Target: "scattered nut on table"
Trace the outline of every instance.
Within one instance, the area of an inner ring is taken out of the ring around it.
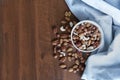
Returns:
[[[63,63],[62,63],[58,66],[61,66],[59,67],[63,69],[67,68],[67,65]]]
[[[87,53],[84,60],[82,52],[78,52],[73,46],[71,42],[70,35],[71,31],[73,27],[78,21],[74,19],[73,20],[73,16],[71,12],[70,11],[66,11],[64,15],[64,19],[61,20],[60,25],[54,26],[51,28],[53,29],[52,32],[54,37],[52,41],[53,51],[53,57],[60,62],[59,65],[59,67],[63,69],[68,70],[68,72],[74,72],[72,73],[82,72],[84,68],[83,69],[83,64],[87,58],[90,54],[91,53]],[[78,33],[77,31],[75,34],[77,36],[73,36],[74,38],[74,40],[76,40],[80,39],[78,35],[77,37]],[[89,41],[88,45],[89,44],[90,46],[93,42],[89,40],[87,39],[89,38],[86,38],[84,39]],[[96,37],[96,36],[92,38],[94,39],[99,40],[101,39],[98,36]],[[80,42],[77,42],[78,47],[79,46],[81,45]],[[100,33],[99,35],[98,31],[96,31],[96,34],[97,32],[100,37]],[[72,64],[68,66],[67,63],[68,63]],[[91,24],[87,24],[88,27]],[[94,43],[97,45],[100,43]],[[80,31],[83,31],[81,30],[83,29],[79,30]],[[77,28],[79,29],[79,27]]]

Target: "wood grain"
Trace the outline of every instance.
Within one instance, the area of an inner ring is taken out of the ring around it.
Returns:
[[[52,33],[51,27],[53,24],[57,24],[62,18],[65,10],[68,9],[64,1],[65,0],[0,0],[0,80],[80,80],[80,75],[78,74],[69,73],[64,71],[58,67],[58,62],[52,56],[52,52],[51,41],[52,37],[51,33]]]

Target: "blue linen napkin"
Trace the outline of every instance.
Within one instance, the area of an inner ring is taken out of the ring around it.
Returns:
[[[75,16],[80,20],[92,20],[96,22],[100,25],[103,30],[104,34],[104,42],[103,42],[101,47],[95,52],[90,56],[86,62],[86,67],[84,72],[82,76],[82,79],[89,80],[120,80],[120,9],[120,0],[65,0],[68,6]]]

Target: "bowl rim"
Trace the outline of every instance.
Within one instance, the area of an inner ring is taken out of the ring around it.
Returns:
[[[73,28],[71,32],[71,40],[72,44],[78,51],[85,52],[94,52],[95,51],[102,46],[103,41],[104,37],[103,31],[100,25],[95,22],[96,21],[88,20],[83,20],[77,23],[77,24],[73,26]],[[86,22],[87,22],[92,24],[96,26],[100,32],[101,34],[101,38],[99,46],[94,49],[90,50],[86,51],[88,50],[82,50],[80,49],[74,44],[72,34],[73,36],[73,32],[77,26],[85,22]]]

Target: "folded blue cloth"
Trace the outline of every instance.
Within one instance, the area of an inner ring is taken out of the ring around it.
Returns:
[[[86,67],[84,72],[82,76],[82,79],[89,80],[120,80],[120,9],[120,0],[86,0],[65,0],[68,6],[75,16],[80,20],[92,20],[96,22],[100,25],[103,30],[104,34],[104,42],[103,42],[101,47],[89,57],[86,63]]]

